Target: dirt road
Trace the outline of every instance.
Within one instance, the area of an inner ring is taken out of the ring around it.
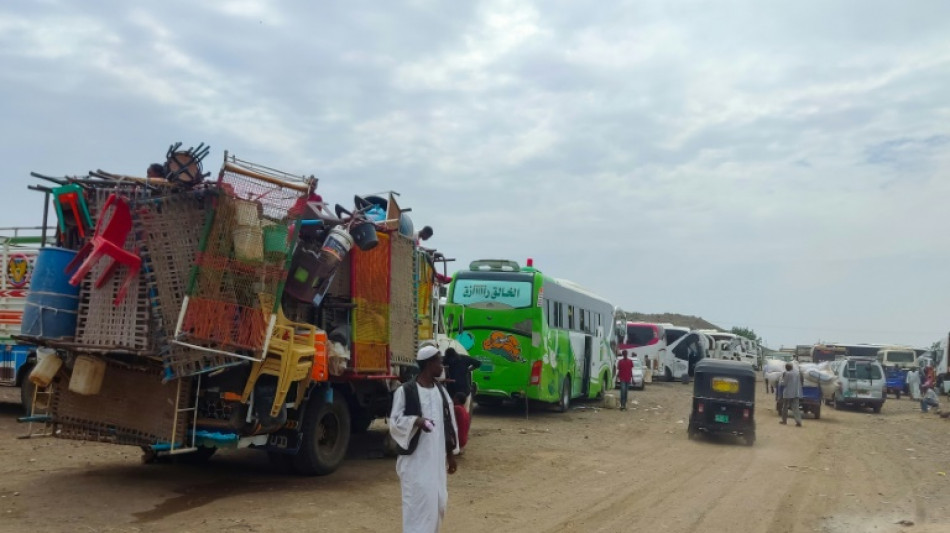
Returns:
[[[476,413],[470,447],[461,459],[459,474],[450,477],[450,503],[444,530],[454,532],[499,531],[838,532],[950,532],[950,421],[921,413],[911,401],[889,399],[880,415],[825,409],[820,420],[806,419],[803,429],[778,424],[773,404],[761,390],[758,406],[758,441],[751,449],[732,439],[687,441],[685,427],[691,387],[656,383],[632,394],[631,410],[623,412],[586,406],[563,415],[548,411],[499,410]],[[273,474],[261,453],[246,451],[218,454],[206,466],[141,465],[138,449],[50,439],[18,440],[16,390],[2,390],[0,409],[0,531],[79,531],[102,532],[161,531],[399,531],[400,497],[393,459],[380,457],[382,425],[356,440],[345,466],[331,477],[305,478]]]

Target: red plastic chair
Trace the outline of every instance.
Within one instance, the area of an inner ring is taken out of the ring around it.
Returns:
[[[69,272],[82,260],[81,265],[69,281],[70,285],[77,286],[99,260],[105,255],[113,259],[112,263],[96,282],[95,287],[100,288],[115,272],[120,264],[128,266],[128,272],[113,303],[119,306],[132,282],[138,275],[142,262],[139,256],[123,249],[129,233],[132,229],[132,217],[129,204],[121,197],[111,193],[101,210],[92,239],[86,243],[63,272]],[[113,212],[105,223],[111,206]]]

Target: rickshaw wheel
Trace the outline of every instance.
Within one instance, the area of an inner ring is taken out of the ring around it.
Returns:
[[[692,423],[690,423],[687,430],[688,438],[690,440],[694,440],[696,436],[696,431]]]
[[[751,446],[754,444],[755,440],[755,433],[752,433],[744,435],[745,446]]]

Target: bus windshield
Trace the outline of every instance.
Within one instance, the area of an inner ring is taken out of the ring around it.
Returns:
[[[522,281],[507,279],[494,279],[462,278],[456,280],[451,302],[472,307],[501,308],[527,308],[532,306],[532,282],[528,280]]]
[[[913,363],[915,360],[915,353],[911,351],[887,351],[885,356],[888,363]]]

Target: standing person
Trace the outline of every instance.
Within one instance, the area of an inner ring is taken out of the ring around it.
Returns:
[[[633,361],[629,358],[626,350],[621,352],[622,357],[617,364],[617,373],[620,386],[620,410],[625,412],[627,403],[628,392],[633,376]]]
[[[434,533],[439,531],[447,505],[447,474],[455,474],[457,466],[454,454],[459,451],[453,403],[446,390],[436,380],[443,372],[441,352],[436,347],[429,345],[419,349],[416,360],[421,370],[416,379],[404,384],[395,391],[389,422],[390,434],[399,448],[396,470],[400,480],[402,499],[402,520],[404,533]]]
[[[470,415],[464,406],[466,399],[460,391],[453,397],[454,401],[454,412],[458,430],[458,444],[460,450],[464,450],[467,443],[471,420]]]
[[[917,368],[912,368],[907,374],[906,381],[912,400],[916,401],[920,401],[920,377]]]
[[[446,387],[453,398],[460,393],[465,395],[465,407],[467,411],[471,412],[471,372],[481,366],[482,362],[467,355],[460,354],[453,348],[449,347],[445,351],[444,365],[446,368],[446,378],[450,380]]]
[[[782,417],[781,424],[787,424],[788,410],[791,406],[793,410],[793,414],[797,427],[802,427],[800,405],[800,400],[803,396],[802,385],[802,377],[800,371],[794,368],[792,363],[786,363],[785,370],[782,375],[781,379],[782,389]]]

